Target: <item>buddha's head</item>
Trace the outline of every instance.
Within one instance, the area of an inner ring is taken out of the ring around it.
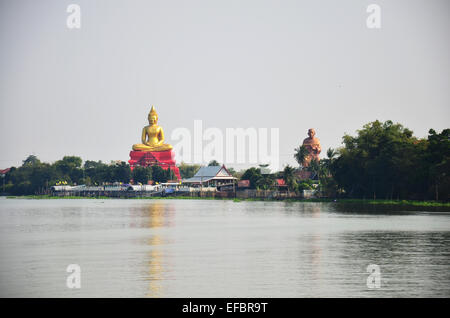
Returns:
[[[308,131],[308,135],[310,138],[314,138],[315,134],[316,134],[314,128],[310,128]]]
[[[156,124],[158,120],[158,116],[155,109],[154,108],[153,104],[150,112],[148,116],[148,120],[150,125],[152,125]]]

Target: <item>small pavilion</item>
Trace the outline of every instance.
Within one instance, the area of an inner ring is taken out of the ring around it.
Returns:
[[[201,167],[193,177],[186,179],[182,180],[182,183],[187,185],[198,186],[215,187],[227,185],[234,185],[236,178],[231,175],[226,168],[224,164],[221,166],[211,166]]]

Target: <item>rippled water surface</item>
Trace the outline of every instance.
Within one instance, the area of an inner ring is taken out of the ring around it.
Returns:
[[[53,297],[418,297],[450,297],[450,213],[390,210],[378,207],[367,210],[330,203],[240,202],[211,200],[31,200],[2,198],[0,202],[0,296]],[[81,289],[69,289],[66,285],[67,274],[66,269],[69,264],[78,264],[81,268]],[[379,289],[369,289],[366,282],[369,275],[366,267],[371,264],[380,265],[381,284]]]

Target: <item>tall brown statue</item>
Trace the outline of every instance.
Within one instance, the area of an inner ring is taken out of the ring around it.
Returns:
[[[312,128],[308,130],[308,138],[304,139],[303,144],[303,145],[306,149],[308,153],[305,157],[303,164],[304,167],[308,167],[311,161],[311,160],[315,160],[319,161],[320,160],[319,155],[321,152],[321,148],[319,139],[315,137],[315,130]]]

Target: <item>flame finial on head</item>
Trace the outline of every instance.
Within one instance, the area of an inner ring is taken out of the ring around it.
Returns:
[[[154,116],[158,117],[158,115],[153,105],[152,106],[152,107],[150,111],[149,116]]]

